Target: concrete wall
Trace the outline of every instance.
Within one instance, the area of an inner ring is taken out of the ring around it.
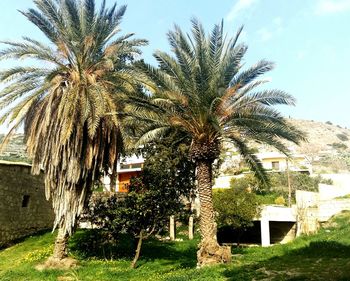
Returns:
[[[52,227],[54,216],[50,201],[49,203],[45,198],[43,176],[34,176],[30,174],[30,165],[24,164],[1,161],[0,164],[0,246],[5,245],[11,241],[34,233],[44,229],[49,229]]]
[[[221,176],[217,177],[214,181],[213,188],[230,188],[230,183],[233,178],[235,178],[235,176],[229,175],[225,176]]]
[[[349,178],[348,186],[329,185],[323,184],[319,184],[319,188],[320,200],[327,200],[335,198],[344,196],[350,194],[350,180]]]

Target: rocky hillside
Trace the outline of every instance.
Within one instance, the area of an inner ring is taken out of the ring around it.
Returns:
[[[350,171],[350,130],[337,125],[335,125],[330,122],[323,123],[321,122],[306,120],[301,120],[289,119],[292,124],[306,133],[308,141],[303,143],[299,146],[291,145],[291,148],[297,153],[301,153],[306,155],[312,163],[315,171],[324,172],[345,172]]]
[[[350,130],[333,124],[329,122],[325,123],[315,121],[303,120],[290,119],[290,122],[295,126],[306,133],[308,140],[308,142],[301,144],[301,147],[294,146],[295,150],[302,153],[306,153],[310,151],[323,152],[337,153],[339,152],[350,151]]]
[[[0,160],[13,161],[29,162],[26,152],[26,149],[24,143],[24,138],[22,134],[18,134],[14,136],[13,137],[10,142],[6,145],[5,149],[1,152],[0,153]],[[0,144],[2,141],[4,136],[0,134]]]
[[[310,160],[314,166],[316,171],[325,172],[335,172],[350,171],[350,130],[333,124],[329,122],[325,123],[315,121],[290,119],[288,120],[295,126],[306,133],[308,141],[303,143],[299,146],[288,143],[288,147],[295,153],[305,154]],[[12,140],[6,148],[4,152],[0,153],[0,159],[6,160],[23,161],[28,161],[26,156],[25,149],[23,142],[23,135],[17,134]],[[231,158],[236,163],[227,163],[228,165],[237,165],[237,161],[232,158],[231,153],[227,150],[225,158]],[[268,147],[261,145],[256,148],[261,151],[271,150]],[[0,135],[0,141],[4,137]]]

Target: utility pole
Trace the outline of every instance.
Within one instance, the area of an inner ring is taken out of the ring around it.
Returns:
[[[289,166],[289,160],[288,157],[286,161],[287,167],[286,166],[287,170],[286,168],[287,172],[287,176],[288,188],[288,207],[291,207],[291,196],[292,192],[291,187],[290,175]]]

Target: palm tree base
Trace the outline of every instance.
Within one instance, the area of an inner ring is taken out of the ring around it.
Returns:
[[[211,240],[202,240],[199,246],[201,246],[200,247],[197,253],[197,267],[200,267],[213,265],[223,263],[227,263],[231,262],[232,256],[231,251],[231,247],[229,246],[220,246],[215,239]]]
[[[41,264],[38,264],[35,268],[40,271],[47,270],[47,269],[64,270],[68,270],[74,268],[76,268],[78,265],[78,261],[72,258],[68,257],[61,259],[51,256],[45,262]]]

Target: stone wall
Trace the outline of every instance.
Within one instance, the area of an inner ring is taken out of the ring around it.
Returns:
[[[45,198],[43,175],[37,176],[30,175],[30,165],[22,163],[15,163],[0,161],[0,246],[6,245],[11,241],[34,233],[44,229],[48,229],[52,228],[54,216],[51,204]]]

